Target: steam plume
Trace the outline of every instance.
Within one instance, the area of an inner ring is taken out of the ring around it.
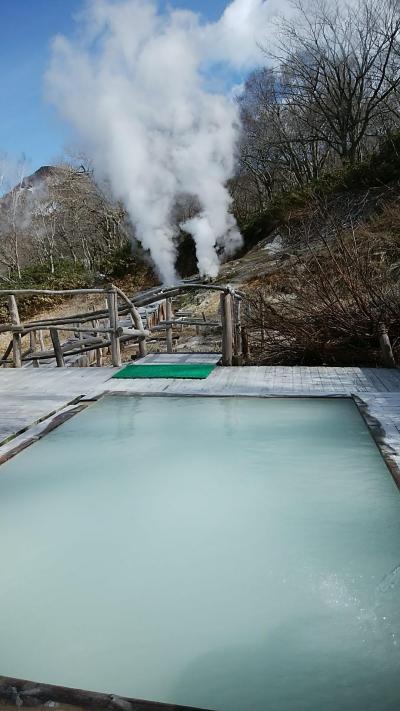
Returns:
[[[145,248],[149,250],[163,280],[168,283],[174,280],[175,246],[170,216],[177,194],[188,193],[198,197],[202,213],[182,225],[195,239],[199,270],[202,275],[216,276],[219,268],[219,252],[231,253],[241,244],[241,237],[230,210],[231,199],[225,185],[233,173],[238,120],[236,105],[223,93],[216,93],[208,88],[213,66],[229,65],[236,71],[252,66],[258,60],[260,32],[277,4],[277,0],[233,0],[217,23],[203,23],[198,15],[188,11],[171,10],[159,14],[155,0],[90,0],[78,20],[78,33],[72,40],[58,35],[53,42],[51,63],[46,78],[50,99],[76,130],[86,149],[94,160],[97,170],[110,181],[115,196],[123,201],[137,230],[137,236]]]

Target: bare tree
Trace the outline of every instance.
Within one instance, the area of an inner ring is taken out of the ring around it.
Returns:
[[[360,161],[400,126],[400,0],[357,0],[348,5],[332,0],[293,0],[295,13],[278,24],[278,50],[274,56],[265,52],[269,66],[255,70],[250,74],[238,99],[242,126],[237,177],[232,183],[236,215],[243,221],[267,208],[273,195],[278,192],[304,188],[328,171]]]
[[[399,118],[400,58],[400,23],[399,4],[397,0],[361,0],[356,4],[343,6],[332,0],[315,0],[306,4],[301,0],[295,0],[297,15],[294,20],[282,21],[279,59],[282,81],[282,100],[292,108],[298,124],[306,136],[310,133],[332,149],[343,163],[353,163],[362,156],[366,141],[372,137],[377,138],[384,132],[386,123]]]
[[[55,272],[55,261],[57,246],[57,237],[58,207],[56,203],[49,198],[44,197],[35,201],[32,207],[32,228],[40,261],[48,264],[52,276]]]
[[[26,169],[26,164],[23,157],[15,166],[15,171],[17,184],[9,191],[1,210],[0,215],[0,262],[6,269],[9,273],[15,273],[19,280],[21,277],[21,247],[22,235],[24,227],[24,219],[21,217],[24,212],[24,180]],[[12,177],[7,180],[3,172],[0,179],[3,189],[7,187]]]
[[[104,262],[130,238],[125,212],[121,204],[112,200],[103,188],[94,182],[93,174],[87,171],[83,165],[77,168],[69,164],[64,164],[54,169],[54,174],[45,189],[38,192],[32,203],[33,227],[40,258],[46,260],[52,273],[54,272],[54,260],[71,260],[76,264],[81,263],[90,271],[100,270]]]
[[[288,188],[294,183],[301,186],[320,175],[329,155],[325,142],[321,140],[316,131],[309,128],[306,134],[298,121],[297,113],[291,103],[283,100],[285,74],[266,68],[255,71],[248,77],[243,94],[239,98],[242,123],[244,129],[241,150],[241,161],[258,183],[260,193],[271,195],[277,183],[282,187],[285,182]]]

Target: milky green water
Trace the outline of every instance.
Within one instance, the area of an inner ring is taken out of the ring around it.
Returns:
[[[95,404],[0,468],[0,674],[148,699],[227,711],[389,711],[400,706],[400,495],[353,402],[344,400],[153,398],[109,397]]]

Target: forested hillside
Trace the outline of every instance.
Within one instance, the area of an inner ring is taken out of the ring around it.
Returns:
[[[65,164],[58,166],[44,166],[30,176],[24,178],[0,199],[0,279],[4,284],[23,285],[35,284],[45,286],[75,286],[87,284],[103,278],[123,276],[130,273],[139,277],[143,271],[151,270],[133,251],[133,229],[121,204],[109,198],[107,193],[95,182],[92,172],[82,166],[78,167],[71,164]]]

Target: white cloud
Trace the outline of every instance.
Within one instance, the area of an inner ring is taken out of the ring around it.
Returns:
[[[248,69],[264,60],[264,56],[260,47],[271,41],[276,33],[275,21],[283,14],[287,17],[294,12],[292,5],[288,0],[236,0],[229,4],[218,23],[208,28],[208,55],[216,60],[227,61],[233,66],[239,69]]]

